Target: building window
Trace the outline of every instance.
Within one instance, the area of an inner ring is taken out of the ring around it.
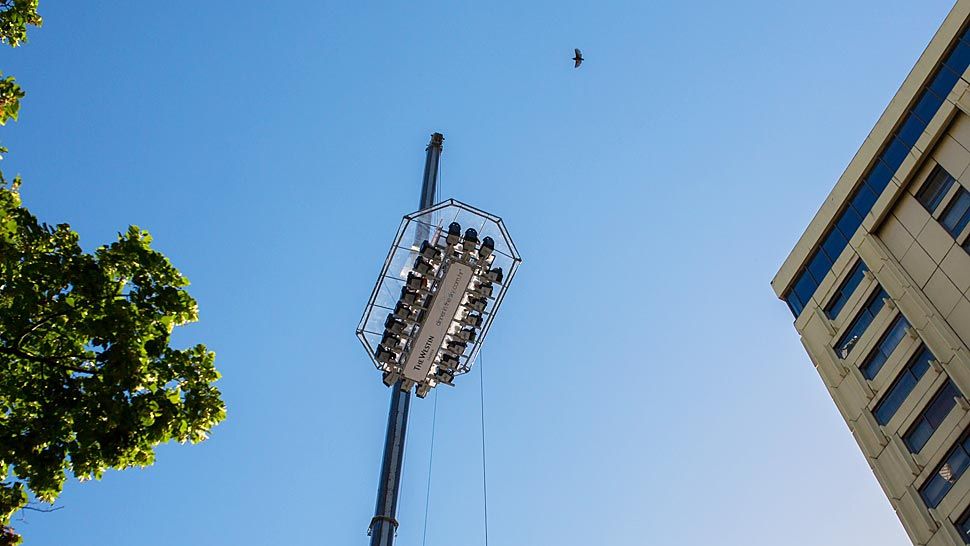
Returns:
[[[957,520],[955,524],[956,528],[964,543],[965,544],[970,544],[970,508]]]
[[[847,358],[850,353],[884,305],[884,299],[889,297],[881,287],[872,294],[846,331],[836,344],[835,349],[838,356],[842,359]]]
[[[927,506],[931,508],[936,508],[952,487],[970,465],[970,436],[965,432],[959,442],[953,447],[933,473],[920,488],[919,492]]]
[[[946,171],[942,167],[937,166],[930,175],[922,187],[916,195],[917,199],[931,215],[935,213],[940,204],[954,183],[954,178]]]
[[[940,222],[949,233],[955,238],[959,237],[963,230],[970,222],[970,192],[961,187],[956,196],[940,218]]]
[[[882,368],[893,352],[904,338],[906,334],[906,330],[909,326],[908,321],[900,315],[896,317],[876,346],[867,357],[861,367],[863,374],[868,380],[872,380]]]
[[[912,453],[917,453],[921,450],[955,405],[957,397],[962,395],[951,381],[948,380],[931,400],[924,410],[905,434],[903,440]]]
[[[807,265],[803,267],[789,291],[783,296],[793,314],[798,317],[806,306],[821,282],[817,269],[826,261],[834,263],[845,248],[864,218],[888,184],[892,177],[940,107],[948,94],[970,64],[970,44],[959,40],[944,59],[921,90],[914,103],[895,131],[877,155],[876,160],[862,178],[851,194],[847,204],[836,217],[834,224],[825,235],[821,244],[814,249],[806,263],[816,266],[816,271],[812,272]],[[826,254],[821,259],[818,254]]]
[[[829,319],[835,319],[838,315],[862,280],[867,268],[861,259],[856,262],[854,267],[838,289],[832,299],[826,307],[825,312]]]
[[[873,414],[879,424],[884,426],[889,422],[929,368],[934,356],[924,345],[910,360],[900,374],[889,388],[886,395],[880,400],[873,410]]]

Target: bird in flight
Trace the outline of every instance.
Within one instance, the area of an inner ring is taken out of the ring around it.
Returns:
[[[577,47],[575,50],[574,48],[575,54],[575,55],[573,59],[575,62],[574,68],[578,68],[584,60],[581,52]]]

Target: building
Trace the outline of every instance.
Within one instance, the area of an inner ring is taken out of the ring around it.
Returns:
[[[970,0],[958,0],[772,282],[776,294],[786,301],[795,317],[794,325],[817,370],[913,542],[918,545],[945,546],[970,544],[970,305],[970,62]]]

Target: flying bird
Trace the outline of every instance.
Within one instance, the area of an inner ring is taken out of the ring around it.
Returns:
[[[578,68],[584,60],[581,52],[577,47],[575,50],[574,48],[575,54],[575,55],[573,59],[575,62],[574,68]]]

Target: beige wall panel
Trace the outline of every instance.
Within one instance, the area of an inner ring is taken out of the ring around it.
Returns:
[[[812,360],[815,367],[826,386],[830,391],[838,387],[846,376],[846,369],[838,363],[831,359],[824,357],[818,357],[813,355]]]
[[[894,217],[890,217],[883,225],[879,233],[879,237],[886,245],[894,257],[901,259],[915,242],[915,236],[907,230],[902,221]]]
[[[965,149],[970,150],[970,118],[962,112],[956,115],[952,123],[948,129],[947,134]],[[960,100],[970,99],[970,94],[963,92]],[[960,173],[954,173],[950,172],[958,177]]]
[[[922,160],[922,153],[915,150],[908,154],[894,177],[878,197],[873,207],[863,220],[863,230],[866,234],[878,231],[879,226],[891,212],[894,204],[898,198],[903,192],[901,180],[906,180],[906,177],[917,171]]]
[[[915,235],[920,234],[931,219],[931,217],[927,210],[913,197],[908,194],[904,194],[899,200],[893,213],[895,217],[911,235]]]
[[[889,442],[886,449],[893,449],[899,456],[911,474],[913,483],[917,480],[925,467],[919,463],[910,452],[908,448],[903,441],[901,437],[894,435],[889,437]]]
[[[815,313],[808,313],[813,316],[806,326],[802,333],[803,342],[813,356],[821,358],[831,352],[830,345],[831,347],[832,334],[830,330],[822,324],[822,322]]]
[[[898,284],[904,287],[912,285],[912,279],[907,275],[901,274],[903,270],[899,265],[899,261],[908,251],[908,246],[898,255],[893,254],[886,244],[881,235],[870,234],[860,249],[859,254],[868,265],[876,264],[880,266],[878,271],[871,267],[877,280],[885,286],[886,278],[898,280]],[[914,245],[916,240],[906,232],[895,218],[889,218],[898,231],[911,239]]]
[[[940,529],[927,544],[926,546],[964,546],[965,543],[963,542],[955,528],[951,523],[948,522],[941,525]]]
[[[895,503],[897,512],[913,543],[926,544],[937,530],[938,526],[929,513],[915,489],[911,487]]]
[[[961,298],[957,304],[947,317],[949,323],[965,345],[970,345],[970,302],[965,298]]]
[[[956,386],[965,397],[970,396],[970,360],[967,358],[970,354],[964,349],[955,352],[952,359],[947,363],[942,363],[947,374]],[[961,424],[961,427],[966,426],[970,426],[970,419],[968,419],[966,424]]]
[[[860,415],[861,419],[849,422],[849,427],[859,446],[869,461],[870,467],[874,466],[874,461],[882,452],[888,443],[888,439],[882,434],[874,420],[867,419],[864,415]]]
[[[870,237],[868,245],[863,248],[863,256],[867,261],[880,259],[885,260],[885,265],[878,278],[888,292],[896,301],[900,309],[908,319],[910,323],[920,331],[929,327],[930,317],[936,310],[922,292],[915,287],[915,283],[906,270],[889,255],[888,249],[877,237]]]
[[[947,363],[943,363],[943,367],[964,394],[970,397],[970,350],[964,347],[954,351],[951,361]]]
[[[851,432],[852,420],[859,415],[858,412],[849,413],[842,400],[835,398],[836,389],[829,389],[828,393],[832,399],[844,421],[845,421]]]
[[[962,248],[954,245],[943,260],[940,266],[948,277],[962,293],[967,293],[970,289],[970,255]]]
[[[941,527],[941,529],[950,529],[949,537],[957,544],[964,545],[960,533],[955,527],[954,522],[959,520],[970,504],[970,493],[966,493],[954,497],[954,506],[956,508]],[[951,491],[951,495],[957,492]]]
[[[907,194],[911,197],[915,197],[921,187],[936,166],[936,162],[931,159],[927,159],[921,167],[917,175],[913,177],[907,187]]]
[[[955,177],[961,176],[970,164],[970,152],[952,137],[948,135],[940,139],[937,144],[932,153],[933,159],[938,163],[949,173]]]
[[[830,389],[838,387],[846,375],[846,368],[836,358],[830,347],[832,335],[822,324],[822,320],[817,313],[811,313],[812,317],[802,334],[801,341],[826,386]]]
[[[957,107],[961,110],[964,115],[970,113],[970,93],[965,89],[962,95],[955,101]],[[965,79],[967,78],[966,73],[963,78]],[[965,141],[962,139],[957,139],[963,142]]]
[[[874,396],[872,392],[858,374],[850,373],[846,377],[833,392],[833,396],[840,402],[846,410],[845,412],[851,420],[856,420],[863,412],[868,413],[867,406]]]
[[[910,464],[904,458],[912,460],[908,453],[900,453],[892,444],[888,444],[873,464],[873,468],[885,481],[884,488],[887,492],[889,499],[898,500],[913,483],[916,477],[910,469]]]
[[[935,264],[941,263],[955,243],[952,237],[937,221],[927,223],[917,237],[917,243],[927,252]]]
[[[941,330],[936,323],[940,321],[942,317],[931,317],[924,327],[918,329],[919,334],[939,362],[944,363],[944,367],[949,375],[953,376],[959,374],[959,370],[954,370],[949,364],[953,358],[957,347],[955,347],[952,339],[953,335]]]
[[[929,279],[937,267],[926,251],[919,244],[913,244],[899,262],[918,286],[923,287]]]
[[[962,293],[950,280],[945,274],[942,269],[937,269],[931,277],[924,290],[927,296],[939,312],[941,316],[949,316],[958,303],[964,299]]]

